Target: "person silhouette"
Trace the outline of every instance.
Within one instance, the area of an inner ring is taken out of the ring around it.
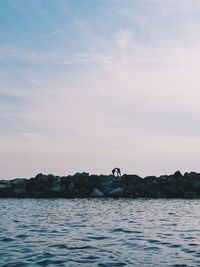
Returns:
[[[118,178],[119,177],[121,176],[121,172],[120,168],[116,168]]]
[[[113,178],[114,177],[121,177],[121,172],[120,168],[114,168],[112,171]],[[116,175],[115,176],[115,174],[116,174]]]

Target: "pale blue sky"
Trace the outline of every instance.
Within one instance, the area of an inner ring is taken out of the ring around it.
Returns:
[[[85,170],[91,173],[109,173],[114,166],[120,166],[123,173],[136,173],[142,176],[156,174],[171,173],[179,169],[183,172],[192,170],[199,171],[200,146],[200,107],[199,103],[200,93],[200,0],[21,0],[0,0],[0,178],[29,177],[41,172],[63,175]]]

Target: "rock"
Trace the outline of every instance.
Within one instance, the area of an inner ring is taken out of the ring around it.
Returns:
[[[85,172],[79,173],[81,172],[78,172],[74,174],[74,177],[80,177],[80,176],[84,177],[88,177],[89,175],[89,173]]]
[[[60,177],[52,175],[48,175],[51,182],[50,187],[50,191],[54,193],[59,193],[61,191],[60,178]]]
[[[31,178],[26,184],[26,189],[29,193],[30,195],[34,195],[36,194],[32,192],[39,192],[41,195],[41,192],[44,192],[45,196],[47,191],[50,185],[50,179],[47,175],[39,174],[34,178]]]
[[[122,183],[127,185],[127,186],[131,185],[135,185],[140,183],[140,181],[141,183],[143,179],[137,175],[130,175],[130,174],[128,175],[126,174],[122,176],[121,179]]]
[[[173,198],[177,198],[184,197],[184,192],[185,194],[183,186],[180,184],[178,185],[166,186],[162,188],[163,192],[166,196],[166,197]]]
[[[98,181],[97,186],[98,184],[98,188],[102,191],[104,195],[106,195],[114,188],[115,178],[113,180],[113,177],[111,176],[100,175]]]
[[[73,178],[72,179],[75,183],[75,187],[81,194],[86,195],[91,194],[93,188],[96,186],[95,181],[95,180],[90,178],[89,174],[84,172],[85,173],[79,173],[75,174]]]
[[[39,175],[36,175],[35,180],[34,179],[35,183],[42,185],[40,184],[45,185],[43,184],[47,185],[49,181],[50,176],[45,175],[41,174],[37,174]]]
[[[36,175],[35,178],[35,179],[39,179],[45,177],[43,176],[47,176],[42,174],[43,173],[40,173]]]
[[[60,177],[61,190],[62,192],[66,191],[70,183],[71,179],[71,177],[69,176],[65,177]]]
[[[192,185],[194,189],[199,190],[200,188],[200,179],[196,180],[198,179],[196,179],[192,181]]]
[[[98,198],[104,197],[104,195],[99,189],[95,188],[94,188],[92,192],[91,197]]]
[[[19,197],[20,196],[24,196],[26,194],[26,190],[23,188],[17,188],[13,190],[14,194]]]
[[[12,182],[12,186],[14,187],[15,190],[15,188],[20,189],[24,189],[26,184],[25,185],[25,180],[24,179],[16,178],[18,179],[14,179]]]
[[[171,175],[164,175],[159,177],[153,176],[148,176],[143,179],[136,175],[129,175],[125,174],[121,177],[115,178],[111,175],[89,175],[89,173],[77,173],[72,176],[65,176],[61,177],[52,175],[53,174],[46,175],[39,173],[35,178],[25,179],[18,178],[10,181],[8,180],[0,180],[0,197],[65,197],[70,198],[77,197],[81,198],[90,197],[129,197],[133,198],[138,197],[150,197],[161,198],[165,197],[176,198],[200,198],[200,173],[190,172],[183,175],[178,171]]]
[[[109,192],[108,196],[111,197],[119,197],[123,195],[124,191],[124,189],[120,187],[116,188]]]
[[[59,193],[61,190],[61,188],[59,184],[56,185],[55,184],[52,188],[51,186],[51,192],[55,193]]]
[[[126,174],[121,177],[119,185],[116,187],[120,187],[124,189],[124,193],[122,194],[126,197],[129,197],[134,198],[138,195],[141,196],[141,189],[143,189],[143,187],[144,179],[136,175],[135,175]]]
[[[199,180],[200,178],[200,173],[193,172],[187,173],[187,171],[184,175],[185,178],[191,180]]]
[[[178,180],[182,179],[183,177],[183,176],[180,171],[176,171],[173,175],[174,178]]]
[[[84,173],[76,173],[74,176],[70,177],[70,179],[68,185],[66,189],[66,197],[79,197],[81,198],[86,197],[90,197],[91,194],[93,189],[97,186],[96,185],[95,179],[92,178],[94,177],[90,177],[88,173],[82,172]]]
[[[12,185],[10,180],[0,180],[0,190],[9,189],[10,189]]]
[[[144,178],[144,182],[147,183],[151,183],[159,181],[157,180],[159,179],[155,176],[148,176]]]
[[[196,191],[200,192],[200,174],[198,173],[193,172],[187,173],[187,171],[184,175],[184,177],[183,181],[182,181],[184,185],[185,191],[192,191],[196,190]]]
[[[26,184],[25,179],[24,179],[16,178],[18,179],[14,179],[12,182],[12,187],[14,195],[14,196],[21,197],[25,196],[26,194],[26,188],[25,190]]]
[[[67,190],[71,191],[72,193],[75,189],[75,182],[73,180],[69,183],[69,187],[68,185]]]
[[[0,180],[0,196],[3,197],[7,197],[12,196],[12,185],[11,181],[7,180]]]
[[[177,182],[177,178],[174,176],[167,176],[166,180],[167,182],[167,184],[173,184],[173,185]]]
[[[157,198],[158,195],[162,195],[163,194],[162,189],[159,185],[153,183],[150,188],[148,192],[147,191],[147,196],[155,198]]]

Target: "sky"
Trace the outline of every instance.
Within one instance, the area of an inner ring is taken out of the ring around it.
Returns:
[[[82,172],[110,174],[113,167],[120,167],[122,172],[136,174],[140,176],[170,174],[178,170],[182,172],[191,171],[199,171],[200,141],[200,0],[21,0],[0,0],[0,179],[20,177],[32,177],[41,172],[65,175]]]

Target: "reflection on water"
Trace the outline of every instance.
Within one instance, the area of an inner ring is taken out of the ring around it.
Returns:
[[[77,199],[73,200],[65,199],[0,199],[0,267],[43,266],[121,266],[178,266],[200,266],[200,200],[153,200],[138,199],[134,200],[126,199],[108,199],[104,200],[96,199]]]

